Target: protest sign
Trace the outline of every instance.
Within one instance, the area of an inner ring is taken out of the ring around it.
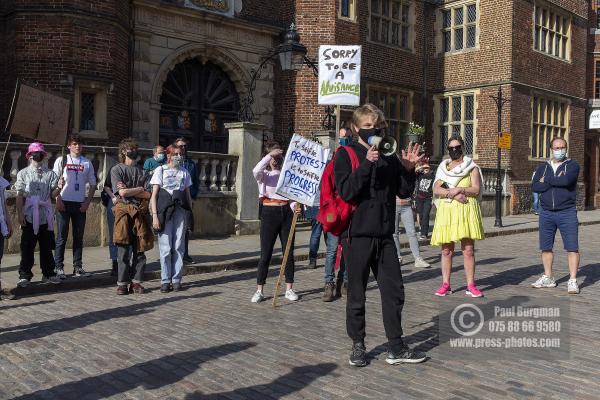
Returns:
[[[329,156],[329,149],[325,149],[322,145],[300,135],[295,134],[292,138],[284,161],[276,189],[276,193],[291,200],[307,205],[313,205],[319,192],[320,181]]]
[[[43,142],[60,144],[64,143],[69,127],[69,121],[70,101],[62,97],[51,94],[24,84],[19,84],[18,91],[13,112],[10,121],[9,133],[18,135]]]
[[[325,46],[319,47],[319,87],[318,104],[323,105],[344,105],[357,106],[360,102],[361,53],[361,46]]]

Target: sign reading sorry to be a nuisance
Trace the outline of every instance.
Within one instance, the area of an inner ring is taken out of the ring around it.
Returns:
[[[361,46],[334,46],[322,45],[319,49],[319,88],[318,103],[322,105],[343,105],[358,106],[360,102],[361,53]]]

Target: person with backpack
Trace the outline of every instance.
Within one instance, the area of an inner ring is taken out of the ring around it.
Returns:
[[[381,136],[382,129],[386,127],[385,118],[381,110],[371,104],[365,104],[354,111],[352,119],[352,129],[359,137],[358,142],[342,148],[334,155],[333,166],[335,194],[328,193],[330,182],[327,167],[323,177],[321,220],[332,225],[339,221],[338,226],[347,225],[341,237],[344,258],[348,269],[348,293],[346,311],[347,332],[353,343],[349,361],[350,365],[361,367],[368,365],[365,343],[365,313],[366,289],[371,269],[376,279],[381,295],[383,319],[388,345],[386,361],[390,364],[424,362],[428,356],[411,349],[404,343],[401,316],[404,300],[404,286],[397,252],[393,238],[396,195],[405,199],[413,192],[416,177],[414,172],[415,164],[423,157],[418,155],[420,146],[411,144],[401,157],[381,155],[376,147],[370,144],[374,136]],[[332,196],[331,202],[323,198],[324,194]],[[331,207],[331,203],[339,203],[341,207]],[[337,210],[342,210],[345,215],[340,215]]]
[[[294,212],[301,213],[300,205],[276,194],[276,188],[284,158],[284,152],[278,142],[272,142],[267,145],[268,154],[253,168],[253,173],[258,185],[262,209],[260,215],[260,245],[261,253],[257,271],[257,289],[251,299],[252,304],[265,300],[263,292],[276,239],[279,235],[282,250],[286,248],[288,240],[292,241],[288,259],[285,268],[285,275],[286,287],[285,298],[291,301],[297,301],[299,297],[293,290],[294,276],[294,236],[290,237],[291,226]]]
[[[426,240],[429,236],[429,228],[430,214],[432,206],[434,176],[429,163],[425,163],[417,168],[417,176],[415,202],[419,219],[420,229],[420,240]]]
[[[169,145],[166,151],[167,157],[167,164],[156,168],[150,181],[153,188],[151,200],[153,230],[158,231],[158,239],[161,268],[161,293],[166,293],[170,291],[180,291],[184,269],[185,235],[188,214],[191,210],[192,204],[190,189],[192,182],[189,172],[182,166],[183,162],[182,152],[180,148]]]

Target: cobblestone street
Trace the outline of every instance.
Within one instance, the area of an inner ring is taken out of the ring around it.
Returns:
[[[143,295],[116,296],[113,286],[25,297],[0,303],[0,399],[78,399],[322,399],[501,399],[505,398],[576,399],[599,399],[600,392],[598,336],[600,332],[598,292],[600,250],[597,245],[598,226],[581,227],[582,261],[579,281],[582,291],[578,297],[566,294],[566,258],[559,239],[554,272],[560,286],[554,289],[534,290],[528,286],[542,271],[537,251],[537,232],[495,237],[478,244],[478,283],[488,300],[505,300],[517,296],[551,301],[558,298],[570,300],[571,347],[570,358],[558,361],[485,359],[485,352],[478,361],[442,358],[438,351],[436,319],[440,303],[447,299],[432,296],[440,281],[438,249],[424,248],[424,257],[435,265],[427,270],[412,270],[412,257],[405,255],[404,273],[406,289],[406,303],[403,315],[407,343],[429,353],[431,359],[424,364],[391,366],[385,362],[385,337],[381,319],[380,298],[374,281],[369,284],[367,304],[367,347],[373,359],[368,367],[360,369],[347,365],[350,343],[345,332],[345,301],[321,302],[323,266],[316,270],[300,269],[296,276],[296,287],[302,299],[293,305],[282,297],[276,311],[271,306],[271,301],[251,305],[250,298],[255,288],[255,270],[227,271],[186,277],[186,291],[161,295],[158,281],[147,282],[150,293]],[[462,258],[457,256],[453,276],[454,297],[465,297]],[[276,267],[272,268],[265,294],[272,295]]]

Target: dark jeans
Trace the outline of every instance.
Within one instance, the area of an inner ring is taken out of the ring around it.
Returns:
[[[404,289],[401,271],[393,238],[390,234],[389,237],[376,238],[372,237],[352,237],[350,241],[346,238],[342,238],[343,255],[347,265],[348,275],[348,290],[346,316],[347,333],[354,342],[364,340],[365,334],[365,313],[366,289],[371,269],[377,281],[381,296],[383,322],[388,343],[393,351],[399,351],[405,348],[402,338],[403,332],[401,322],[401,315],[404,303]]]
[[[417,211],[419,215],[420,227],[420,234],[427,237],[429,233],[429,229],[430,213],[432,206],[432,199],[417,199],[416,202]]]
[[[64,254],[69,231],[69,223],[71,220],[73,233],[73,243],[72,247],[73,255],[73,267],[78,268],[82,267],[82,261],[83,239],[86,220],[86,213],[80,212],[81,203],[77,202],[63,201],[66,210],[56,214],[57,226],[57,233],[55,255],[54,259],[57,269],[64,269]]]
[[[268,270],[276,240],[279,235],[282,251],[286,251],[285,250],[291,227],[293,216],[293,212],[288,204],[282,206],[264,206],[261,214],[260,237],[261,254],[258,266],[257,281],[257,285],[264,285],[268,274]],[[294,283],[294,237],[292,236],[292,241],[289,255],[285,269],[285,279],[286,283]]]
[[[318,255],[318,252],[321,239],[321,235],[323,234],[323,229],[321,224],[315,219],[311,219],[311,233],[309,243],[309,259],[316,259]],[[325,237],[326,241],[328,239]]]
[[[117,245],[118,261],[118,278],[117,285],[126,285],[131,281],[134,283],[141,283],[143,280],[146,263],[146,257],[144,252],[138,252],[137,245],[137,241],[131,232],[130,242],[133,245],[125,246]],[[130,257],[134,258],[130,261]]]
[[[30,280],[33,276],[32,269],[34,262],[34,253],[36,245],[39,241],[40,255],[40,266],[44,277],[51,277],[55,275],[54,271],[55,267],[52,251],[55,247],[54,233],[48,230],[48,224],[39,225],[38,235],[34,235],[33,226],[29,221],[26,225],[21,227],[22,230],[20,247],[21,259],[19,269],[19,279],[26,279]]]
[[[575,206],[567,209],[557,211],[541,210],[539,220],[539,234],[540,250],[545,251],[553,251],[556,232],[559,229],[563,242],[564,249],[568,252],[579,252],[578,237],[578,228],[579,226],[577,212]]]

